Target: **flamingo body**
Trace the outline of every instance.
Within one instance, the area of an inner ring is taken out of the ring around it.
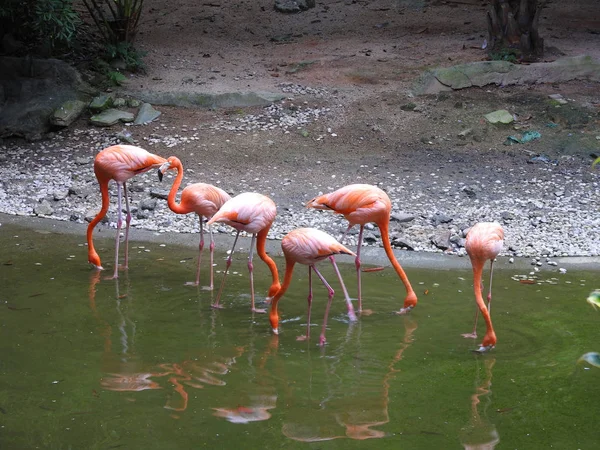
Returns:
[[[327,317],[334,293],[333,290],[315,266],[315,264],[325,259],[329,258],[335,270],[345,295],[350,320],[355,321],[356,317],[342,278],[335,262],[334,255],[339,254],[344,254],[356,256],[356,254],[344,246],[327,233],[314,228],[299,228],[290,232],[283,238],[281,243],[286,262],[286,270],[282,286],[273,299],[270,314],[270,320],[273,332],[278,335],[279,317],[277,307],[279,301],[290,285],[294,267],[296,263],[307,265],[309,269],[309,288],[308,305],[307,334],[302,339],[309,337],[310,329],[310,315],[312,300],[312,285],[311,270],[316,273],[328,290],[329,298],[323,324],[320,340],[320,344],[324,346]]]
[[[360,229],[355,262],[358,281],[358,297],[359,311],[362,311],[361,272],[360,253],[364,228],[365,224],[372,222],[376,223],[380,229],[384,248],[389,259],[396,272],[404,284],[406,291],[403,308],[399,311],[400,315],[406,313],[417,305],[417,297],[404,271],[395,256],[391,247],[389,236],[389,225],[391,209],[391,202],[388,195],[381,189],[375,186],[366,184],[353,184],[341,188],[333,192],[316,197],[307,203],[307,207],[324,210],[331,210],[338,214],[342,214],[348,220],[349,224],[345,234],[355,225],[359,225]]]
[[[177,170],[177,175],[168,197],[168,206],[174,213],[181,214],[195,213],[198,215],[200,224],[200,236],[199,251],[195,282],[189,284],[197,286],[199,284],[202,253],[204,246],[203,216],[210,220],[223,204],[231,198],[225,191],[215,186],[204,183],[196,183],[186,186],[181,193],[180,204],[176,203],[176,195],[182,181],[183,175],[183,167],[181,162],[177,157],[171,156],[159,169],[159,178],[162,178],[162,174],[168,170]],[[210,237],[210,282],[209,289],[213,289],[213,277],[214,242],[212,229],[209,229]]]
[[[276,216],[277,211],[275,203],[268,197],[258,193],[250,192],[245,192],[231,199],[223,205],[217,214],[215,214],[209,223],[220,222],[224,223],[234,228],[239,231],[244,231],[251,234],[256,234],[268,227],[270,228]]]
[[[479,351],[484,352],[494,347],[497,341],[496,336],[491,319],[491,290],[493,271],[493,262],[503,248],[504,238],[504,231],[500,224],[493,222],[481,222],[473,226],[467,234],[465,247],[470,259],[472,265],[474,277],[474,293],[478,309],[481,313],[486,323],[486,334],[480,347]],[[482,276],[484,265],[489,260],[490,262],[490,277],[488,299],[488,304],[486,308],[482,295]],[[473,333],[464,337],[476,337],[477,311],[476,312],[475,325]]]
[[[109,208],[109,198],[108,183],[113,179],[118,185],[118,208],[117,235],[115,245],[115,266],[113,278],[118,278],[119,235],[122,224],[122,211],[121,204],[122,190],[125,196],[127,214],[126,218],[125,255],[124,268],[128,268],[128,234],[131,217],[126,187],[126,181],[136,175],[158,167],[167,160],[140,148],[129,145],[114,145],[99,152],[94,161],[94,171],[100,187],[102,198],[102,205],[101,210],[89,224],[87,230],[88,254],[88,261],[98,269],[102,270],[101,260],[93,245],[93,232],[95,227],[107,213]]]
[[[227,261],[227,266],[222,280],[220,289],[213,307],[218,308],[220,299],[237,240],[241,231],[253,234],[249,252],[248,265],[251,287],[251,308],[253,312],[266,312],[255,308],[254,295],[253,266],[253,250],[255,240],[258,255],[270,269],[272,276],[272,282],[268,292],[267,298],[273,297],[280,288],[277,266],[273,260],[266,252],[266,239],[277,212],[275,203],[268,197],[258,193],[246,192],[238,195],[225,202],[209,221],[208,225],[218,222],[224,223],[231,226],[237,230],[237,234]]]

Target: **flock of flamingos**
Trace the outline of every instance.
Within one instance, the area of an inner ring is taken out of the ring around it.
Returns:
[[[397,314],[406,314],[417,305],[417,297],[406,274],[395,257],[389,240],[389,226],[391,202],[387,194],[378,187],[365,184],[353,184],[314,198],[307,203],[307,207],[332,211],[345,216],[349,223],[341,241],[355,224],[360,226],[356,254],[328,234],[315,228],[298,228],[288,233],[281,242],[286,264],[284,279],[280,285],[277,266],[265,250],[267,234],[276,216],[276,204],[269,198],[259,193],[247,192],[231,197],[220,188],[204,183],[189,184],[181,193],[180,203],[176,203],[176,195],[183,179],[183,165],[177,157],[172,156],[166,159],[131,145],[114,145],[99,152],[95,159],[94,169],[102,194],[102,208],[87,228],[88,260],[97,270],[103,270],[101,260],[93,245],[93,230],[109,210],[109,181],[114,180],[118,187],[118,213],[114,271],[113,278],[118,278],[120,233],[123,223],[121,197],[125,198],[126,213],[124,269],[128,268],[128,242],[131,217],[126,181],[138,174],[157,168],[160,181],[167,170],[177,170],[177,175],[168,197],[168,207],[177,214],[197,213],[200,220],[200,242],[195,284],[199,285],[201,256],[204,245],[203,216],[208,219],[207,225],[222,221],[237,231],[213,308],[221,308],[220,299],[239,234],[242,230],[252,235],[248,259],[251,293],[251,307],[253,312],[265,312],[254,307],[253,254],[255,245],[259,256],[268,266],[272,275],[272,282],[266,299],[271,302],[270,321],[273,332],[278,335],[279,316],[277,304],[290,285],[295,263],[309,266],[309,287],[306,335],[297,339],[309,339],[312,296],[312,273],[314,272],[328,290],[328,299],[320,337],[320,345],[324,345],[327,319],[334,291],[315,265],[320,261],[330,259],[343,291],[350,321],[358,320],[335,259],[336,254],[354,255],[358,284],[358,312],[362,313],[361,270],[360,252],[365,224],[372,222],[379,226],[386,254],[406,289],[405,303]],[[465,246],[473,267],[475,300],[477,307],[473,332],[462,336],[476,339],[477,316],[480,311],[486,323],[486,334],[477,352],[485,352],[495,347],[496,339],[490,316],[493,263],[503,246],[504,231],[499,224],[483,222],[475,224],[468,232]],[[485,263],[490,260],[490,280],[486,306],[482,294],[482,275]],[[210,227],[210,288],[213,288],[213,261],[214,241]]]

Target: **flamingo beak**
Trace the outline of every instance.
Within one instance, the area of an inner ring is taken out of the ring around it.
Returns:
[[[166,171],[170,168],[171,163],[168,161],[167,161],[160,166],[158,170],[158,177],[160,182],[162,182],[163,176]]]
[[[275,335],[279,335],[279,333],[278,328],[272,328],[272,330]]]

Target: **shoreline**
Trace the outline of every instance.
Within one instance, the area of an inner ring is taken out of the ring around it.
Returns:
[[[33,231],[48,232],[81,236],[85,242],[86,225],[67,221],[33,216],[13,215],[0,213],[0,232],[12,229],[25,228]],[[453,254],[447,254],[409,251],[394,249],[394,253],[402,266],[406,268],[418,268],[442,270],[450,270],[454,269],[471,270],[469,257]],[[130,242],[149,242],[193,248],[197,248],[198,240],[198,233],[178,233],[160,232],[131,227],[130,236]],[[555,266],[546,265],[539,267],[539,273],[559,273],[559,268],[564,268],[568,271],[573,270],[600,271],[600,257],[560,257],[552,259],[559,264]],[[386,267],[391,267],[383,248],[379,247],[367,246],[361,250],[361,259],[364,264],[374,264]],[[509,257],[501,256],[497,260],[494,270],[504,270],[527,271],[532,270],[532,259],[527,257],[515,258],[513,263],[509,263]],[[230,250],[234,236],[227,233],[215,233],[215,250],[223,252]],[[99,225],[94,236],[95,240],[105,239],[114,241],[116,229],[106,226]],[[267,244],[267,252],[276,257],[282,257],[280,239],[268,239]],[[240,254],[240,248],[247,248],[251,238],[240,236],[236,252]],[[353,262],[352,258],[344,258],[343,262]],[[104,255],[105,259],[112,255]]]

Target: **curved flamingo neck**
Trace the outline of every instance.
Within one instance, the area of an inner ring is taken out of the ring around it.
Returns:
[[[271,297],[275,295],[279,291],[281,286],[279,280],[279,276],[277,267],[275,263],[271,257],[266,253],[266,241],[270,225],[262,230],[257,234],[257,252],[259,256],[265,263],[269,268],[271,272],[272,276],[272,283],[269,289],[268,296]]]
[[[407,293],[414,292],[406,274],[394,255],[391,245],[389,237],[389,221],[383,221],[377,224],[379,226],[380,230],[385,251],[387,256],[395,270],[398,275],[402,281],[406,289]]]
[[[94,256],[99,260],[97,253],[93,244],[93,232],[97,224],[104,218],[108,211],[109,207],[109,193],[108,186],[109,180],[99,179],[99,182],[102,200],[102,205],[100,211],[89,224],[87,230],[88,256],[88,262]]]
[[[285,293],[289,287],[291,283],[293,271],[295,265],[295,261],[286,259],[286,268],[283,283],[279,289],[274,296],[272,300],[270,312],[270,321],[273,329],[275,330],[278,328],[279,318],[277,306],[280,299]]]
[[[178,191],[182,181],[183,177],[183,167],[181,161],[177,160],[174,165],[177,170],[177,175],[174,181],[167,200],[169,208],[174,212],[178,214],[186,214],[189,212],[183,207],[181,203],[176,203],[176,195]]]
[[[486,305],[483,299],[482,290],[481,286],[483,269],[485,264],[485,260],[476,259],[472,259],[471,261],[473,268],[473,276],[474,278],[473,283],[475,299],[478,306],[486,323],[487,330],[486,335],[492,332],[493,334],[493,328],[490,315]]]

